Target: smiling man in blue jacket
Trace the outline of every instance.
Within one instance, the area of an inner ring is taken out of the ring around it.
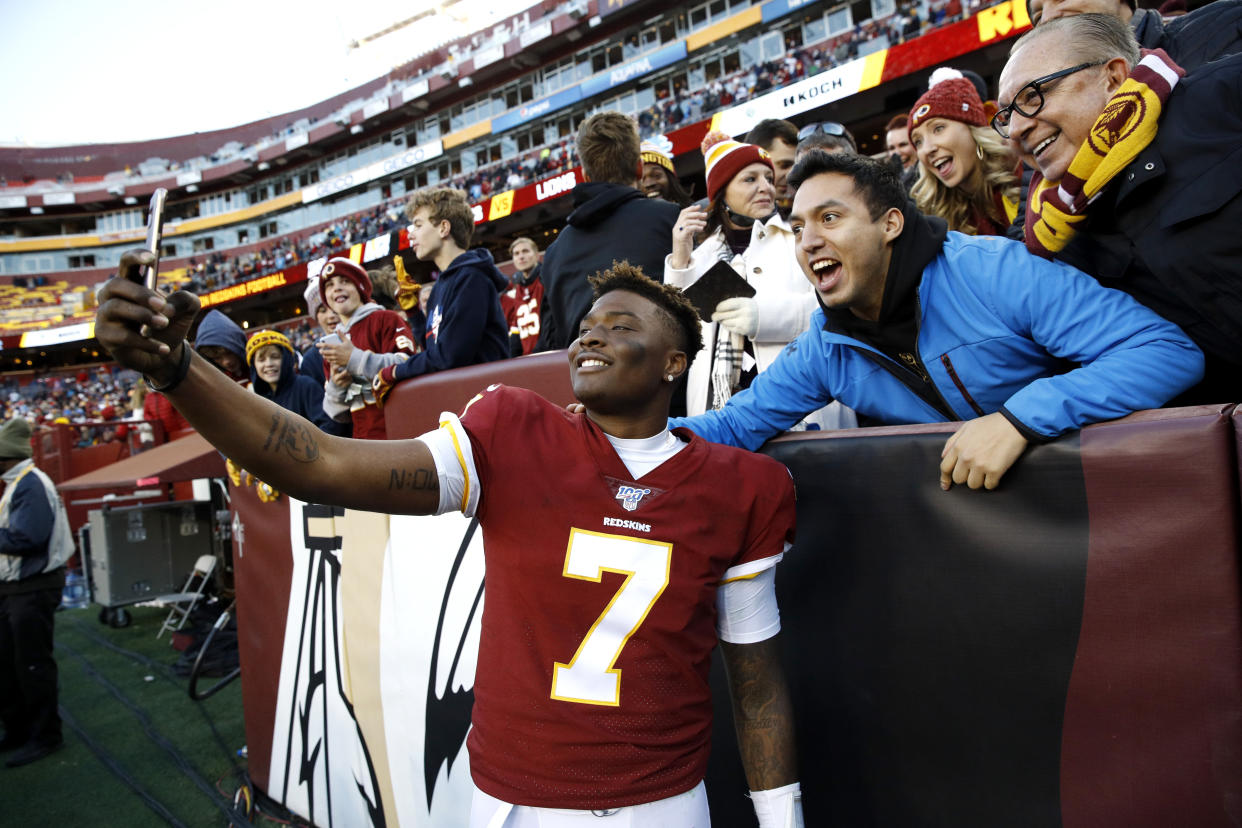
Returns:
[[[939,474],[942,489],[955,483],[992,490],[1030,442],[1045,442],[1084,425],[1159,406],[1200,380],[1204,355],[1181,330],[1119,291],[1107,289],[1076,269],[1033,256],[1019,243],[995,237],[973,237],[947,231],[943,220],[922,215],[909,203],[898,179],[887,166],[866,157],[815,152],[798,162],[788,179],[796,190],[790,222],[797,239],[797,258],[820,298],[809,329],[786,348],[773,365],[722,409],[669,423],[690,428],[708,440],[754,449],[835,398],[876,423],[901,424],[966,420],[945,445]]]
[[[411,222],[408,232],[413,252],[420,261],[433,261],[440,274],[427,309],[427,329],[422,351],[406,361],[383,368],[372,381],[375,394],[381,401],[395,383],[429,373],[502,359],[508,357],[508,329],[500,303],[500,293],[508,288],[508,280],[496,267],[490,252],[485,249],[467,250],[473,235],[473,216],[464,191],[444,188],[427,188],[416,192],[407,206],[407,214]]]

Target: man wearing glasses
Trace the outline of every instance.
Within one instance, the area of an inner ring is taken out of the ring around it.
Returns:
[[[1090,274],[1106,286],[1123,290],[1182,328],[1203,350],[1207,359],[1205,380],[1174,401],[1176,405],[1234,401],[1242,386],[1242,280],[1237,273],[1242,256],[1242,70],[1242,54],[1223,58],[1187,74],[1162,51],[1141,55],[1131,30],[1114,15],[1085,14],[1048,21],[1016,41],[999,83],[999,109],[991,124],[1035,170],[1028,201],[1025,234],[1027,248],[1039,255],[1064,261]]]

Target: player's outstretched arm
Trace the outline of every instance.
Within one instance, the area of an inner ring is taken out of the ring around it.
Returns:
[[[729,682],[739,749],[761,828],[800,828],[802,821],[800,794],[796,765],[796,748],[792,704],[779,654],[778,635],[763,641],[747,644],[720,643]]]
[[[423,442],[415,440],[397,442],[349,440],[322,433],[310,422],[241,387],[193,353],[184,338],[200,306],[196,297],[183,290],[164,298],[127,277],[152,258],[146,250],[124,253],[116,277],[101,290],[95,335],[119,363],[145,374],[163,392],[200,434],[240,466],[279,490],[306,501],[391,513],[426,514],[434,512],[439,504],[439,483],[433,458]]]

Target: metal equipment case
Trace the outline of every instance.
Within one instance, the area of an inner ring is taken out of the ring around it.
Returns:
[[[216,553],[211,521],[211,503],[204,501],[180,501],[95,510],[89,512],[90,538],[89,566],[95,602],[106,607],[123,606],[178,591],[200,555]]]

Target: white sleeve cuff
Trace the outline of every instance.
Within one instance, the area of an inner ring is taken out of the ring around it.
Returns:
[[[789,785],[762,791],[751,791],[751,797],[758,820],[759,828],[803,828],[804,824],[802,809],[800,783],[796,782]]]
[[[474,462],[472,446],[469,437],[456,415],[446,412],[441,414],[441,424],[439,429],[425,433],[417,438],[425,443],[431,451],[439,478],[440,490],[440,501],[435,514],[439,515],[458,510],[468,517],[473,517],[478,505],[481,488]]]
[[[732,644],[754,644],[771,638],[780,632],[780,619],[775,590],[775,566],[770,566],[754,576],[722,583],[717,590],[717,634],[720,640]]]

